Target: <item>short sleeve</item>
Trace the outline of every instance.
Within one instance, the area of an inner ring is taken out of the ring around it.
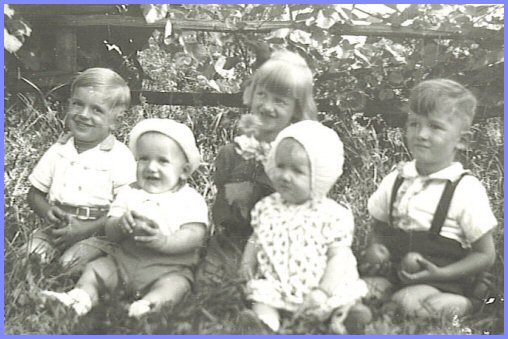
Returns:
[[[383,179],[375,192],[371,196],[368,201],[368,210],[371,217],[382,222],[389,222],[389,212],[390,208],[391,192],[397,176],[398,175],[397,171],[393,171],[384,178]]]
[[[251,212],[251,226],[254,232],[256,232],[259,228],[259,214],[263,204],[264,199],[263,199],[258,202],[255,205],[252,209]]]
[[[115,158],[112,169],[113,193],[114,195],[118,194],[120,188],[130,184],[136,180],[136,162],[133,155],[129,149],[123,144],[117,141],[116,140],[116,145],[117,149]]]
[[[198,192],[193,189],[188,189],[182,197],[181,206],[182,210],[180,216],[180,221],[181,225],[192,223],[201,223],[205,224],[208,229],[209,227],[208,212],[208,208],[205,200]]]
[[[480,181],[476,178],[472,176],[465,176],[457,187],[451,204],[458,204],[460,212],[458,216],[458,222],[462,229],[468,242],[473,243],[488,232],[497,226],[497,221],[492,211],[486,190]]]
[[[220,148],[217,155],[215,162],[215,169],[213,177],[213,180],[216,186],[223,186],[228,180],[228,176],[230,176],[231,161],[234,150],[234,144],[229,144]]]
[[[325,243],[330,247],[340,246],[341,247],[348,247],[352,245],[354,230],[354,218],[352,212],[348,209],[334,202],[333,210],[328,209],[327,217],[324,221],[322,232],[325,239]]]
[[[118,193],[110,206],[109,213],[108,211],[108,216],[113,217],[121,217],[127,210],[128,209],[128,205],[129,197],[131,193],[131,188],[128,186],[124,186],[119,189]]]
[[[56,158],[58,155],[56,151],[56,147],[57,146],[53,145],[45,152],[36,165],[33,170],[28,179],[31,185],[44,193],[48,193],[52,183],[54,174],[54,166],[57,159]]]

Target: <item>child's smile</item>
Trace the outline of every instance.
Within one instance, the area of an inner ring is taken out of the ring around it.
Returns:
[[[109,135],[114,123],[114,114],[111,110],[106,100],[106,95],[96,91],[90,87],[76,87],[70,100],[67,120],[68,126],[76,141],[89,144],[96,145],[103,141]]]
[[[179,185],[181,179],[185,178],[187,160],[180,147],[174,140],[160,133],[154,132],[150,132],[142,135],[137,142],[137,180],[142,189],[150,193],[161,193],[173,190]]]
[[[274,93],[264,86],[256,86],[251,106],[252,113],[261,119],[261,125],[260,130],[261,134],[261,138],[266,137],[273,140],[275,137],[281,130],[289,125],[294,114],[296,107],[295,99],[289,96]]]

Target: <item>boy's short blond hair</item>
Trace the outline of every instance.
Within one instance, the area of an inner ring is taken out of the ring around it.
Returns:
[[[462,119],[463,128],[465,129],[470,127],[475,116],[477,101],[474,95],[462,85],[455,81],[449,79],[439,78],[424,81],[416,85],[411,91],[409,103],[411,112],[417,114],[427,116],[432,112],[434,112],[441,106],[446,106],[450,107],[450,113]]]
[[[129,86],[123,78],[115,72],[110,69],[104,68],[89,68],[76,76],[71,85],[71,96],[76,88],[88,87],[92,87],[97,90],[108,93],[108,98],[110,109],[115,109],[115,111],[123,111],[129,108],[131,98]]]
[[[256,90],[256,86],[264,86],[269,90],[281,95],[288,95],[292,97],[296,100],[296,110],[291,120],[293,122],[304,120],[316,120],[317,116],[317,107],[313,95],[313,75],[304,58],[298,54],[286,50],[274,51],[269,59],[258,69],[255,72],[250,83],[246,88],[243,95],[244,104],[250,107]]]

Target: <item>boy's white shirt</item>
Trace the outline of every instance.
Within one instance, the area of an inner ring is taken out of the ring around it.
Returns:
[[[371,216],[379,221],[388,222],[391,197],[391,192],[397,175],[401,174],[405,179],[398,191],[398,197],[392,213],[397,227],[405,230],[422,231],[429,230],[438,203],[440,199],[447,180],[455,180],[462,174],[468,171],[463,168],[462,164],[455,162],[446,168],[427,176],[418,175],[414,160],[403,164],[384,178],[378,188],[368,200],[368,209]],[[447,217],[440,233],[443,236],[460,242],[464,248],[469,248],[471,244],[496,226],[497,222],[492,212],[486,190],[478,179],[471,175],[465,175],[457,186],[451,202]]]
[[[175,192],[165,192],[157,194],[149,193],[139,188],[135,188],[128,186],[121,188],[115,200],[112,204],[107,216],[120,217],[128,210],[133,210],[152,219],[157,222],[163,234],[169,235],[180,229],[181,226],[188,223],[202,223],[209,227],[208,216],[208,209],[205,199],[194,189],[185,185]]]
[[[134,157],[126,145],[116,140],[114,136],[110,135],[102,143],[91,149],[78,154],[74,144],[74,138],[62,138],[47,150],[36,165],[28,179],[33,186],[43,192],[48,194],[48,201],[58,201],[62,203],[79,206],[106,206],[110,205],[119,188],[135,181],[136,165]]]

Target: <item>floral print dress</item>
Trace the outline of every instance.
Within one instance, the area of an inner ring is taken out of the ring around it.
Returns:
[[[267,304],[275,308],[295,312],[303,302],[307,294],[314,288],[318,287],[327,267],[329,249],[334,248],[341,258],[341,267],[337,267],[341,274],[342,280],[338,282],[334,294],[323,307],[329,313],[339,307],[349,307],[367,293],[367,288],[363,280],[359,279],[355,258],[350,248],[352,241],[354,228],[353,217],[350,211],[329,198],[310,200],[300,205],[286,204],[277,192],[259,201],[252,211],[252,225],[256,242],[258,267],[253,280],[249,281],[247,288],[248,298],[253,301]]]

